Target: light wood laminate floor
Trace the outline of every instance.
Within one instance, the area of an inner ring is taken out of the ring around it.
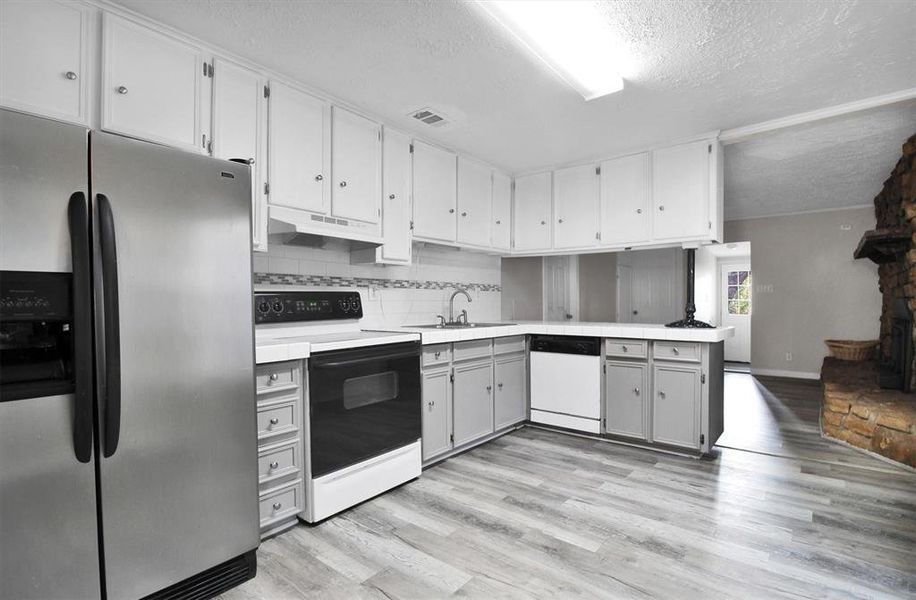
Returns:
[[[683,458],[527,427],[425,471],[421,478],[315,526],[300,526],[261,545],[257,578],[224,595],[225,600],[317,598],[768,598],[916,598],[916,474],[819,438],[817,423],[819,384],[728,374],[725,447],[711,461]]]

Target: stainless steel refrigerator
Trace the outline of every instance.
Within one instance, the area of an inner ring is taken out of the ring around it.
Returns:
[[[254,398],[249,167],[0,109],[0,596],[4,599],[206,597],[253,576],[258,535],[256,419]]]

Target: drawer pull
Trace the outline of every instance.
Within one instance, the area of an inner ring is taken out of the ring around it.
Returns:
[[[274,511],[277,511],[281,509],[282,507],[282,503],[278,502],[272,504],[272,506]]]
[[[441,353],[441,351],[438,351],[434,353],[434,355],[435,359],[439,360]]]
[[[269,469],[271,470],[275,470],[279,467],[279,463],[277,462],[273,462],[269,463]]]
[[[679,355],[679,350],[677,347],[673,347],[672,349],[672,353],[675,355]]]
[[[124,86],[119,86],[116,90],[118,94],[122,95],[126,95],[128,92],[128,88]]]
[[[269,376],[270,381],[274,382],[279,380],[279,375],[276,373],[271,373]]]
[[[279,423],[279,418],[275,417],[269,420],[269,422],[271,426],[276,425]]]
[[[622,350],[624,353],[628,352],[628,347],[625,345],[622,346]]]
[[[67,71],[65,74],[66,79],[73,81],[74,80],[78,79],[78,75],[73,71]]]
[[[639,387],[635,387],[634,390],[633,389],[635,395],[640,395],[640,391]]]

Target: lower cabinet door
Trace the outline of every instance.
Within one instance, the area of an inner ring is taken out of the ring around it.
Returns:
[[[527,418],[526,361],[524,354],[508,358],[495,360],[494,379],[496,385],[495,394],[495,428],[500,429],[523,421]]]
[[[647,376],[647,365],[643,363],[632,363],[607,361],[606,366],[606,430],[609,434],[625,436],[646,440],[647,436],[646,398],[649,394]]]
[[[494,400],[492,378],[492,361],[480,362],[454,366],[453,413],[453,445],[457,447],[493,432],[494,428]]]
[[[657,363],[654,368],[654,384],[652,414],[652,437],[654,442],[662,443],[694,449],[699,449],[699,421],[701,388],[700,383],[700,368],[670,366]]]
[[[425,461],[451,450],[451,436],[450,409],[452,389],[449,368],[423,372],[422,389],[422,457]]]

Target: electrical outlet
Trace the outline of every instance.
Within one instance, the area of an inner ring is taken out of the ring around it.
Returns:
[[[785,353],[785,359],[787,362],[791,362],[793,359],[793,354],[792,352],[789,352]]]

